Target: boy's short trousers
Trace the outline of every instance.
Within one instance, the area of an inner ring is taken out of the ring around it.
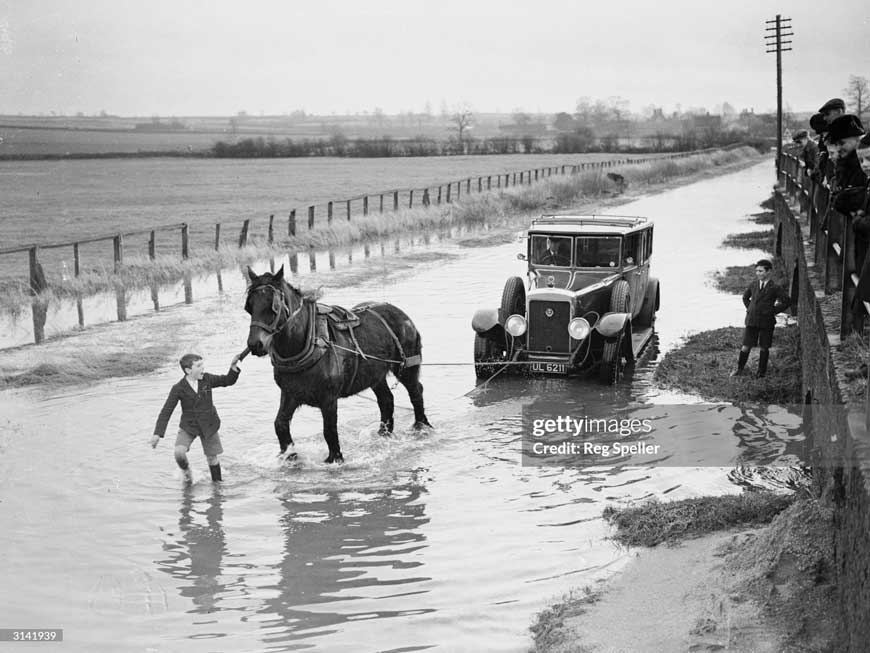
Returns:
[[[211,436],[200,438],[204,453],[208,458],[224,453],[218,431],[211,435]],[[191,435],[182,429],[179,429],[176,440],[175,446],[183,446],[188,450],[193,442],[198,436]]]
[[[763,349],[769,349],[772,345],[774,328],[765,328],[746,326],[744,330],[743,342],[743,346],[750,347],[760,346]]]

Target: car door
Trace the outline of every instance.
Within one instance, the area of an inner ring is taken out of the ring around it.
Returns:
[[[625,235],[623,246],[623,277],[629,284],[632,316],[637,315],[642,305],[645,286],[642,282],[644,267],[641,262],[643,254],[641,231]]]

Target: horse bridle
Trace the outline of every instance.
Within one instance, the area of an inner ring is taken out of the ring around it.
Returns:
[[[253,319],[252,315],[251,326],[256,326],[266,331],[271,336],[280,331],[305,307],[305,301],[300,301],[300,306],[296,310],[291,312],[286,300],[286,297],[283,291],[270,285],[263,285],[249,291],[249,295],[262,290],[271,290],[273,294],[272,299],[272,310],[276,316],[270,325]],[[282,323],[281,318],[283,312],[286,312],[287,316]]]

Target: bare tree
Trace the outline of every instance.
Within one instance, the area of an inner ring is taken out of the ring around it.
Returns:
[[[466,102],[455,106],[450,116],[451,129],[457,132],[460,149],[464,152],[464,140],[465,132],[472,128],[474,117],[473,112],[470,106]]]
[[[866,77],[851,75],[848,84],[844,91],[850,101],[856,108],[855,114],[861,119],[866,106],[867,102],[870,97],[870,85]]]

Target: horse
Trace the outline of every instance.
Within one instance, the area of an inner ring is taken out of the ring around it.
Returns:
[[[271,357],[275,382],[281,390],[280,404],[274,424],[282,458],[293,461],[296,457],[289,424],[294,413],[301,404],[318,407],[322,413],[324,438],[329,450],[325,463],[343,463],[337,428],[337,399],[354,395],[368,388],[374,391],[380,411],[379,433],[386,436],[394,430],[394,399],[386,378],[388,371],[407,389],[415,415],[414,429],[431,427],[424,410],[423,387],[419,380],[421,359],[421,337],[411,319],[400,309],[388,303],[368,303],[357,305],[351,310],[317,303],[315,295],[302,292],[284,280],[282,266],[275,274],[256,275],[248,266],[249,285],[247,289],[245,309],[251,316],[247,345],[253,355]]]

